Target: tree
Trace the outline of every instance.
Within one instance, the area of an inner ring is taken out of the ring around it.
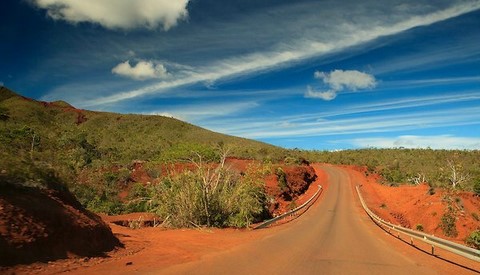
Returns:
[[[452,188],[454,189],[468,181],[469,177],[469,175],[463,172],[463,166],[457,163],[453,160],[448,160],[447,163],[448,169],[450,172],[449,180]]]

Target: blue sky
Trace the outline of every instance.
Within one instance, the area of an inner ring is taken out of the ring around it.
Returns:
[[[480,149],[480,1],[438,1],[434,0],[398,1],[367,1],[195,0],[3,0],[0,4],[0,37],[0,83],[26,96],[45,101],[64,100],[79,108],[102,111],[172,116],[217,132],[259,140],[289,148],[328,150],[373,147],[391,147]]]

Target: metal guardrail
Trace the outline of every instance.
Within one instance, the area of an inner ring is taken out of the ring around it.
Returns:
[[[321,185],[318,185],[318,189],[319,188],[313,196],[308,200],[300,206],[279,216],[273,218],[265,221],[259,225],[253,228],[254,230],[264,228],[287,216],[292,215],[300,210],[302,210],[304,208],[318,196],[321,192],[323,190]]]
[[[411,243],[413,246],[413,239],[416,239],[428,244],[432,245],[432,254],[434,254],[434,248],[437,247],[441,248],[456,254],[478,262],[480,262],[480,250],[475,249],[440,238],[417,231],[402,227],[402,226],[392,224],[382,219],[372,212],[367,206],[360,192],[359,186],[357,184],[356,189],[362,205],[367,214],[372,218],[372,220],[380,226],[384,226],[399,233],[402,233],[411,237]]]

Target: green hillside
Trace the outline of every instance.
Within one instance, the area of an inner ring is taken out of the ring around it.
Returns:
[[[97,112],[76,109],[65,102],[40,102],[20,96],[4,87],[0,87],[0,134],[1,148],[0,168],[2,178],[11,181],[27,181],[36,182],[43,181],[40,174],[45,173],[67,183],[74,181],[82,170],[105,167],[114,165],[121,166],[128,165],[137,160],[152,162],[175,162],[187,160],[194,154],[200,154],[206,160],[218,160],[219,148],[228,148],[230,156],[259,159],[279,159],[284,158],[287,150],[260,142],[216,133],[173,118],[154,116]]]

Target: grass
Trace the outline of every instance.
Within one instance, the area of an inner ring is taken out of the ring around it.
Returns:
[[[410,180],[421,175],[432,188],[430,194],[434,193],[434,188],[452,188],[451,181],[452,172],[450,163],[456,163],[456,172],[464,176],[466,180],[454,189],[474,192],[480,195],[480,168],[478,165],[478,159],[480,159],[480,150],[444,150],[422,149],[407,149],[403,148],[389,149],[382,149],[368,148],[370,149],[346,150],[332,152],[328,151],[300,151],[297,152],[307,159],[312,162],[319,162],[335,164],[352,165],[358,165],[367,167],[369,172],[381,175],[387,185],[409,184]]]
[[[131,163],[142,160],[150,177],[157,178],[163,173],[157,164],[166,163],[188,162],[199,156],[206,162],[220,162],[222,149],[229,148],[229,156],[259,160],[268,165],[281,161],[285,163],[299,164],[306,161],[362,165],[368,167],[369,173],[380,173],[390,186],[405,183],[415,175],[423,174],[431,187],[430,195],[434,193],[436,187],[449,187],[449,168],[447,164],[454,162],[457,172],[468,176],[468,180],[459,185],[456,189],[480,192],[480,171],[478,167],[479,151],[440,150],[422,149],[370,149],[341,151],[337,152],[288,150],[257,141],[216,133],[176,119],[161,116],[129,115],[79,110],[64,102],[40,102],[24,98],[5,88],[0,86],[0,184],[15,184],[39,187],[69,188],[84,206],[94,211],[112,214],[148,209],[152,207],[152,195],[138,186],[133,197],[128,198],[131,203],[126,203],[119,199],[119,191],[133,185],[129,176],[132,171]],[[208,212],[203,214],[205,220],[195,220],[195,224],[210,223],[243,225],[250,223],[258,214],[258,208],[248,210],[255,200],[249,197],[250,204],[229,207],[230,218],[217,219]],[[280,188],[285,188],[286,181],[283,171],[276,171]],[[239,189],[229,196],[244,196],[252,190],[248,189]],[[192,175],[185,175],[175,181],[192,181]],[[175,223],[172,218],[165,218],[171,223]],[[248,180],[244,178],[236,181]]]

